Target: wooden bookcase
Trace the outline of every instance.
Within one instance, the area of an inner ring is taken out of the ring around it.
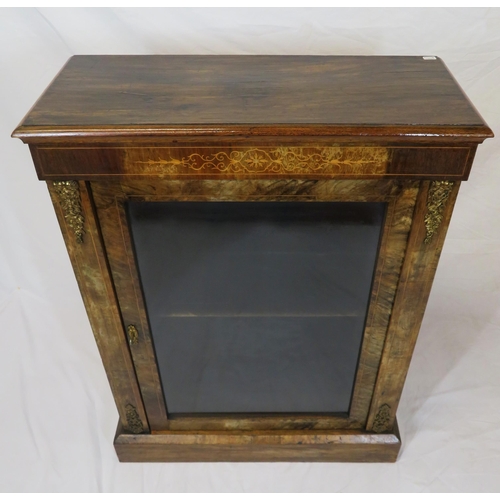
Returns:
[[[396,412],[460,183],[468,178],[477,145],[493,134],[437,57],[214,56],[73,56],[12,135],[28,143],[39,178],[47,183],[120,416],[114,447],[121,461],[395,461],[401,444],[396,421]],[[363,271],[362,302],[351,300]]]

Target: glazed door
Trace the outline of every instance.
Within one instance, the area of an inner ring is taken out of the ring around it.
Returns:
[[[160,181],[153,187],[140,181],[91,184],[122,315],[151,429],[307,428],[363,428],[368,413],[395,290],[411,220],[418,184],[387,181]]]

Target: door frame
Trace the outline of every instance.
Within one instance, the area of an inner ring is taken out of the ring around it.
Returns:
[[[151,432],[186,430],[255,430],[304,429],[330,430],[341,429],[366,429],[387,334],[420,186],[420,181],[376,180],[258,180],[175,180],[155,179],[154,183],[146,180],[131,180],[90,182],[90,186],[106,251],[124,328],[128,336],[128,343]],[[388,203],[382,232],[351,403],[348,415],[331,414],[222,414],[218,416],[188,415],[169,417],[164,398],[141,284],[124,205],[129,200],[150,202],[181,201],[240,201],[381,202]]]

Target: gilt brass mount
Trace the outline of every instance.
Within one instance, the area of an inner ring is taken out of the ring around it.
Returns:
[[[427,204],[427,213],[425,217],[426,236],[424,241],[427,245],[432,240],[433,236],[438,229],[443,219],[443,213],[449,196],[454,186],[454,181],[435,181],[430,185]]]
[[[59,197],[62,210],[64,214],[64,217],[69,227],[73,230],[77,243],[83,243],[84,229],[84,218],[81,203],[80,192],[78,182],[73,180],[68,181],[57,181],[53,182],[53,186]]]

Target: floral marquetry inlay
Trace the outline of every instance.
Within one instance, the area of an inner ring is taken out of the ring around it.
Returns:
[[[176,149],[170,148],[166,154],[158,149],[158,157],[145,160],[137,160],[135,164],[142,165],[145,173],[150,173],[172,175],[188,175],[196,172],[230,174],[290,174],[295,175],[316,173],[322,175],[328,175],[340,173],[367,174],[379,174],[384,172],[388,161],[388,150],[384,148],[372,147],[336,147],[314,148],[279,147],[275,148],[250,148],[242,150],[231,149],[205,153],[193,153],[176,157]]]

